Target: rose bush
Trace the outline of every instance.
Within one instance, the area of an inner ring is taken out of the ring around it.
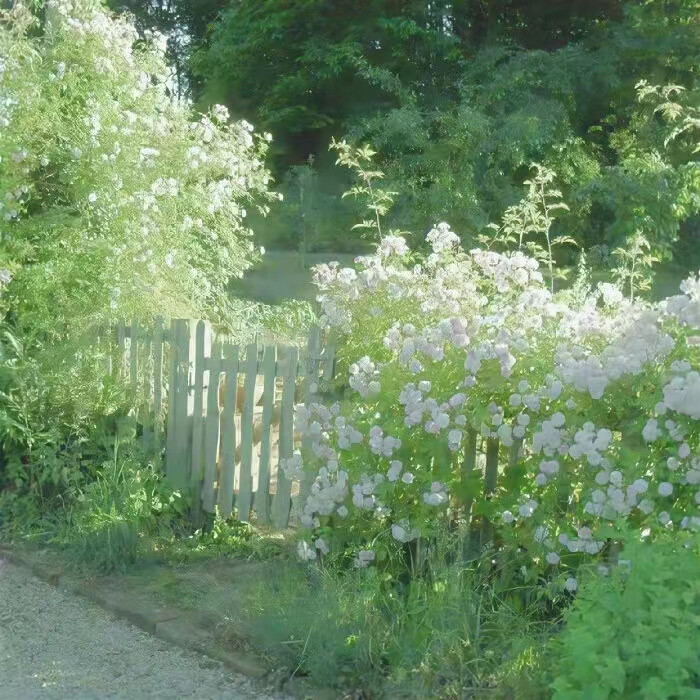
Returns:
[[[154,314],[200,317],[226,323],[233,313],[227,286],[256,260],[250,228],[246,224],[246,208],[265,207],[276,196],[268,191],[270,175],[263,163],[271,135],[257,134],[247,122],[231,122],[226,107],[215,106],[208,115],[194,115],[190,105],[176,102],[169,93],[170,73],[164,57],[164,39],[152,33],[144,42],[129,21],[110,15],[97,0],[58,0],[47,3],[46,20],[42,26],[22,2],[0,16],[0,164],[0,216],[2,223],[0,258],[16,275],[5,291],[15,318],[26,329],[59,335],[112,319],[138,317],[150,322]]]
[[[353,558],[358,567],[378,564],[395,573],[407,565],[407,542],[427,537],[471,510],[472,524],[487,519],[496,526],[495,547],[508,553],[508,567],[531,583],[544,574],[555,590],[577,590],[576,568],[593,557],[603,565],[615,555],[612,543],[631,527],[639,536],[653,538],[658,531],[694,531],[700,526],[700,279],[692,276],[681,285],[682,293],[655,304],[627,300],[619,289],[607,283],[593,288],[583,277],[570,290],[551,294],[535,260],[519,252],[501,254],[485,250],[463,251],[450,227],[441,223],[427,235],[433,252],[418,262],[402,237],[388,236],[379,243],[376,255],[358,259],[356,269],[322,266],[316,272],[324,323],[340,335],[339,368],[348,374],[351,398],[327,407],[320,402],[297,407],[297,428],[309,440],[310,450],[283,463],[290,476],[299,478],[305,468],[316,473],[310,495],[302,505],[302,522],[310,531],[298,548],[302,558],[312,560],[325,554]],[[499,475],[492,494],[484,491],[485,445],[499,443]],[[471,456],[478,442],[476,466]]]

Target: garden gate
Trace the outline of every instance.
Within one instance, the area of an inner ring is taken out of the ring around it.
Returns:
[[[239,520],[248,521],[253,510],[257,521],[283,530],[289,523],[292,495],[304,496],[310,487],[310,483],[292,484],[280,467],[280,460],[292,455],[296,442],[293,426],[295,403],[308,403],[321,385],[327,385],[334,372],[334,347],[332,342],[322,343],[322,334],[317,326],[311,329],[305,350],[290,346],[259,345],[256,341],[243,348],[215,336],[208,322],[176,319],[166,328],[158,318],[150,329],[136,322],[118,325],[115,332],[116,352],[110,361],[112,373],[127,377],[136,396],[144,446],[150,451],[160,451],[164,438],[166,476],[174,488],[193,488],[196,509],[229,517],[235,508]]]

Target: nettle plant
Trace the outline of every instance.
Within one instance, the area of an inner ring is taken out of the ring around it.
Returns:
[[[340,366],[348,373],[352,397],[343,404],[298,406],[296,424],[311,448],[284,463],[289,476],[300,478],[305,467],[317,475],[303,508],[302,523],[309,531],[299,546],[300,556],[311,561],[322,555],[352,557],[358,567],[376,563],[396,574],[406,566],[410,541],[430,537],[456,520],[471,505],[472,518],[488,518],[497,531],[491,545],[507,554],[515,574],[532,583],[542,576],[557,590],[576,590],[578,566],[593,559],[604,565],[615,557],[610,544],[631,528],[638,536],[652,538],[661,531],[689,532],[700,525],[700,279],[692,276],[681,285],[682,293],[655,304],[628,300],[617,287],[605,283],[576,295],[551,293],[536,260],[520,252],[463,251],[448,224],[440,224],[427,235],[433,251],[418,265],[405,265],[409,252],[403,238],[382,238],[375,255],[357,259],[357,269],[321,266],[315,270],[325,325],[341,335]],[[485,446],[493,438],[500,444],[499,474],[492,494],[484,495],[481,453],[476,468],[464,475],[471,440]]]
[[[249,228],[245,225],[246,207],[258,206],[264,211],[273,195],[267,190],[270,176],[263,163],[270,135],[258,135],[248,122],[230,122],[226,107],[215,106],[208,115],[193,115],[189,105],[171,100],[164,39],[154,34],[142,41],[131,23],[109,14],[97,0],[57,0],[46,4],[46,20],[42,26],[22,1],[0,14],[0,221],[2,228],[0,255],[16,274],[6,293],[23,325],[50,331],[63,324],[76,329],[114,317],[201,316],[224,322],[229,313],[227,287],[231,278],[240,277],[256,258]]]

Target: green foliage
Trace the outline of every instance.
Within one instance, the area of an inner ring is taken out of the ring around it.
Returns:
[[[127,455],[121,455],[119,443],[115,441],[113,459],[103,464],[96,478],[80,489],[74,505],[68,513],[66,523],[58,539],[69,561],[81,572],[106,574],[116,571],[122,571],[147,549],[146,541],[158,535],[163,535],[177,521],[183,518],[186,510],[186,503],[178,492],[171,491],[163,482],[157,465],[145,462],[136,449],[127,449]]]
[[[388,213],[394,202],[394,196],[399,193],[377,188],[376,181],[384,178],[384,173],[380,170],[373,169],[372,159],[376,152],[368,145],[357,147],[352,147],[345,141],[332,141],[330,147],[338,152],[336,163],[350,169],[354,172],[357,183],[343,194],[343,198],[348,196],[364,200],[366,208],[372,217],[354,225],[352,230],[361,229],[365,234],[378,240],[382,237],[381,221]]]
[[[71,9],[60,3],[50,12],[42,31],[32,33],[33,19],[20,2],[2,17],[0,44],[6,60],[0,79],[7,98],[0,114],[4,124],[0,153],[3,165],[0,178],[5,230],[0,255],[19,267],[5,292],[16,324],[55,339],[118,317],[150,319],[153,315],[206,317],[225,322],[229,311],[226,287],[230,279],[240,276],[256,257],[245,222],[245,206],[265,206],[269,176],[262,163],[268,143],[247,124],[229,124],[225,107],[194,120],[188,108],[172,102],[166,94],[167,68],[157,42],[139,44],[132,26],[103,13],[98,2],[85,0]]]
[[[535,174],[523,183],[528,187],[527,195],[517,204],[506,209],[501,226],[490,224],[495,231],[493,242],[483,237],[489,248],[494,243],[500,244],[503,248],[512,250],[517,242],[517,250],[526,250],[530,256],[547,265],[550,279],[550,290],[554,292],[555,262],[552,249],[565,244],[577,245],[571,237],[560,235],[552,238],[551,229],[556,217],[556,212],[560,210],[569,211],[569,207],[561,200],[562,193],[551,186],[557,173],[538,164],[532,164]],[[531,237],[540,235],[545,237],[546,249],[536,240],[527,240]],[[562,269],[558,268],[557,272],[561,275]]]
[[[255,529],[251,524],[238,520],[234,517],[225,520],[217,511],[212,521],[190,535],[175,531],[166,538],[159,539],[156,543],[156,549],[169,562],[179,564],[221,557],[251,560],[266,560],[282,556],[285,550],[285,539]]]
[[[281,662],[296,675],[307,675],[317,684],[379,697],[406,698],[480,696],[478,692],[498,684],[504,693],[517,674],[521,689],[535,676],[534,656],[551,630],[548,623],[538,623],[508,605],[468,569],[433,560],[428,577],[405,584],[385,579],[373,571],[338,571],[330,567],[314,570],[286,567],[274,581],[266,582],[248,604],[245,626],[246,635],[277,662]]]
[[[555,700],[637,698],[650,700],[660,698],[695,698],[700,696],[700,655],[697,642],[697,632],[700,621],[700,560],[697,540],[687,543],[687,549],[681,542],[669,537],[653,543],[628,542],[624,551],[624,558],[609,577],[595,576],[585,583],[565,616],[565,628],[553,646],[556,678],[552,686]]]
[[[629,301],[634,301],[635,292],[646,292],[651,288],[652,278],[650,269],[659,259],[650,254],[650,243],[639,230],[628,241],[626,247],[616,248],[613,252],[619,263],[617,268],[613,269],[613,275],[620,287],[629,289]]]

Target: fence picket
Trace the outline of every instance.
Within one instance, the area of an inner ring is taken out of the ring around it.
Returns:
[[[153,338],[153,393],[153,422],[154,446],[158,446],[161,434],[162,416],[163,384],[162,378],[163,358],[163,320],[160,316],[155,319]]]
[[[198,521],[198,507],[210,513],[218,506],[223,516],[228,518],[235,507],[241,520],[247,521],[254,510],[259,521],[282,529],[289,525],[292,483],[280,469],[279,460],[291,456],[294,448],[294,405],[297,400],[309,405],[319,380],[331,380],[334,362],[333,344],[322,347],[320,329],[312,328],[302,370],[297,347],[269,345],[263,348],[261,358],[256,342],[247,346],[245,359],[240,361],[238,347],[227,345],[225,358],[221,342],[212,343],[212,328],[207,322],[173,319],[165,330],[163,318],[156,318],[150,328],[135,319],[128,324],[121,323],[113,327],[108,350],[114,361],[106,369],[129,383],[136,395],[134,410],[142,428],[142,441],[146,452],[156,451],[165,432],[165,472],[172,486],[181,489],[193,486],[195,501],[194,518]],[[272,460],[277,446],[277,484],[274,496],[270,495],[273,470]],[[300,485],[300,500],[309,493],[310,480],[305,478]],[[220,394],[219,387],[222,373],[226,378],[226,389]],[[243,375],[242,391],[238,383],[239,374]],[[167,374],[164,378],[164,359],[168,362]],[[297,376],[304,378],[297,387]],[[279,444],[276,439],[279,424]]]
[[[293,454],[293,417],[298,355],[297,347],[286,348],[285,354],[286,358],[282,399],[280,423],[279,450],[279,459],[288,458]],[[286,528],[288,524],[291,502],[291,483],[278,463],[277,484],[276,491],[272,506],[272,522],[277,528],[282,529]]]
[[[252,500],[252,463],[253,441],[253,428],[258,349],[257,342],[247,345],[246,354],[246,359],[244,367],[244,401],[241,416],[241,451],[239,485],[239,491],[236,501],[237,515],[239,520],[248,522],[250,515],[250,511]]]
[[[175,408],[178,402],[177,361],[177,352],[176,347],[178,331],[177,321],[173,319],[170,325],[169,363],[167,387],[167,409],[166,448],[166,473],[169,478],[174,467],[174,458],[176,446],[176,412]]]
[[[220,483],[218,494],[218,504],[221,515],[225,518],[230,517],[233,509],[233,503],[235,468],[236,436],[235,414],[237,397],[239,362],[239,347],[226,344],[226,358],[225,387],[223,401],[223,408],[220,415],[221,452]]]
[[[142,424],[142,442],[145,453],[150,454],[153,448],[153,431],[151,415],[151,349],[152,341],[149,333],[144,333],[141,353],[142,381],[143,395],[140,409]]]
[[[202,507],[204,511],[211,513],[215,512],[215,485],[217,478],[217,464],[219,445],[220,426],[219,405],[219,375],[220,363],[211,362],[210,366],[207,389],[207,405],[204,432],[204,476],[202,490]],[[211,360],[220,360],[222,356],[221,344],[217,342],[212,346],[211,355]]]
[[[208,326],[204,321],[198,321],[195,332],[194,379],[194,404],[192,418],[191,474],[190,479],[194,493],[194,518],[199,521],[199,513],[201,506],[201,486],[203,474],[203,462],[204,442],[203,438],[204,426],[204,361],[207,354]]]
[[[307,346],[307,358],[302,393],[304,404],[308,409],[314,393],[318,391],[319,370],[321,358],[321,338],[319,326],[313,326],[310,331]],[[302,507],[310,492],[313,478],[309,471],[305,470],[300,485],[300,490],[298,502]],[[302,448],[305,450],[310,450],[312,441],[310,437],[305,437],[302,442]]]
[[[274,410],[275,390],[275,373],[276,351],[275,346],[265,346],[262,364],[262,370],[264,378],[263,395],[262,428],[257,491],[255,495],[254,507],[259,520],[263,523],[268,523],[270,519],[270,474],[271,452],[271,427]]]
[[[133,319],[131,324],[130,331],[129,358],[129,369],[130,385],[133,392],[136,393],[138,381],[138,368],[139,328],[139,324],[137,320]]]
[[[191,346],[193,339],[190,329],[190,320],[180,319],[173,322],[172,330],[171,351],[174,356],[174,361],[170,367],[174,367],[175,401],[169,403],[169,413],[174,414],[172,429],[174,433],[171,440],[169,435],[168,441],[170,449],[167,455],[168,477],[175,488],[186,488],[190,481],[190,473],[192,413],[193,393],[190,388],[190,359],[193,354]]]

